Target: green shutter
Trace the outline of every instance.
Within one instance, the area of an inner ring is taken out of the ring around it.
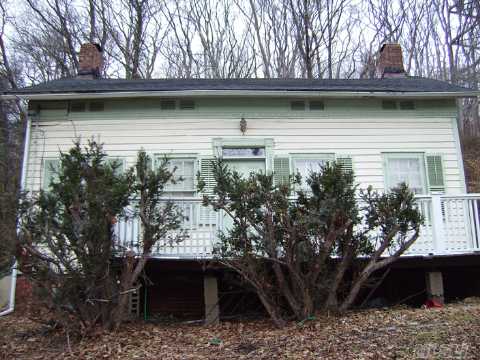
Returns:
[[[288,185],[290,181],[290,159],[287,157],[278,157],[274,158],[274,181],[275,185]]]
[[[445,183],[444,179],[442,159],[441,155],[426,155],[426,166],[429,188],[430,192],[445,192]]]
[[[336,158],[336,162],[341,166],[343,172],[346,173],[353,173],[354,171],[353,166],[353,162],[351,157],[349,156],[341,155],[343,156],[339,156]]]
[[[213,172],[213,163],[214,159],[212,158],[202,158],[204,159],[200,159],[200,176],[201,180],[205,183],[205,186],[203,192],[206,194],[213,194],[214,188],[216,184]]]
[[[43,179],[42,188],[45,190],[49,188],[52,181],[57,180],[58,180],[58,175],[57,173],[59,169],[60,165],[60,160],[56,159],[44,159],[43,166]]]

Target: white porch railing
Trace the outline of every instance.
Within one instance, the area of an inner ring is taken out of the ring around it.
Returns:
[[[418,207],[425,218],[425,223],[421,228],[420,236],[404,256],[417,256],[463,254],[480,251],[480,194],[464,194],[462,195],[439,195],[417,196]],[[217,239],[218,233],[223,227],[223,215],[219,212],[214,212],[211,208],[203,206],[200,198],[177,198],[172,199],[183,211],[185,219],[182,227],[188,231],[188,237],[180,243],[172,244],[165,242],[159,243],[153,251],[153,256],[161,258],[182,258],[186,259],[211,258],[213,249]],[[118,222],[115,231],[119,245],[138,251],[140,232],[139,219],[134,218]]]
[[[167,241],[159,242],[153,250],[154,257],[169,258],[184,258],[188,259],[197,258],[211,258],[213,254],[213,248],[216,241],[218,232],[223,226],[223,217],[221,213],[213,211],[210,207],[203,206],[201,198],[182,197],[169,199],[179,206],[182,211],[185,218],[183,222],[182,229],[187,230],[187,238],[178,243],[172,244]],[[118,244],[125,248],[131,249],[135,251],[139,251],[140,227],[140,222],[138,218],[130,218],[116,223],[115,233]]]
[[[480,250],[480,194],[463,194],[461,195],[446,195],[418,196],[418,203],[421,211],[425,218],[425,224],[422,228],[420,237],[408,252],[409,255],[426,255],[430,254],[437,255],[462,254]]]

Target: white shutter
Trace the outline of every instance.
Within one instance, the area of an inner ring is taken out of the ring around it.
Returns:
[[[336,161],[340,166],[341,168],[344,173],[354,173],[353,165],[353,161],[351,157],[352,156],[343,155],[339,155],[336,157]]]
[[[444,178],[442,156],[440,155],[426,155],[426,170],[430,192],[445,193],[445,183]]]
[[[205,185],[203,192],[206,194],[213,194],[213,191],[216,184],[215,179],[213,173],[213,162],[216,160],[213,158],[204,158],[200,159],[200,167],[199,165],[200,173],[200,177],[204,183]]]
[[[275,185],[287,185],[289,184],[290,174],[290,159],[287,157],[277,157],[275,158],[274,159],[274,181]]]

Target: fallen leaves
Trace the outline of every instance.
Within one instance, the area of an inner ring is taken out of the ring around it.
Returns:
[[[0,359],[49,359],[53,358],[76,359],[317,359],[468,359],[480,359],[480,302],[470,301],[446,306],[442,309],[431,310],[402,308],[382,310],[372,310],[351,312],[341,317],[319,315],[300,324],[293,322],[283,329],[275,329],[268,320],[241,322],[224,322],[216,326],[204,326],[188,324],[156,324],[139,322],[127,324],[118,332],[98,334],[94,337],[71,343],[71,350],[67,345],[65,335],[58,330],[47,332],[41,325],[29,319],[28,314],[19,312],[0,319]]]

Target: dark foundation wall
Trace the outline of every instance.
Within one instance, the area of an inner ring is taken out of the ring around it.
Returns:
[[[146,269],[148,287],[142,289],[141,313],[143,314],[146,305],[147,318],[158,318],[173,317],[177,319],[199,320],[205,318],[205,305],[204,282],[205,275],[216,277],[218,284],[218,302],[221,318],[234,318],[240,315],[243,316],[264,314],[264,309],[254,292],[246,286],[238,276],[226,269],[212,263],[172,260],[151,260]],[[376,307],[403,304],[416,307],[423,305],[428,298],[426,276],[430,272],[442,272],[445,301],[449,302],[480,295],[480,255],[434,258],[403,258],[394,265],[379,285],[376,280],[382,279],[383,271],[378,273],[371,283],[372,287],[364,290],[356,306]]]
[[[404,258],[395,263],[384,280],[370,296],[370,300],[376,299],[385,302],[389,305],[402,304],[406,304],[412,306],[420,306],[425,303],[428,297],[427,291],[426,276],[428,272],[441,272],[443,280],[444,296],[446,302],[461,300],[468,297],[480,296],[480,255],[470,255],[466,256],[451,256],[431,258]],[[363,294],[364,298],[369,294],[368,288]],[[378,273],[377,279],[381,278],[382,273]]]
[[[147,318],[161,318],[172,317],[177,319],[192,320],[203,319],[205,313],[203,281],[204,277],[203,263],[198,262],[167,260],[152,260],[147,265],[146,270],[147,280],[142,292],[142,313],[146,312]]]
[[[385,300],[387,305],[405,304],[411,306],[420,306],[426,301],[426,291],[425,274],[424,270],[414,269],[392,269],[386,277],[384,281],[379,285],[378,290],[369,298],[372,300],[379,297]],[[369,293],[368,288],[366,293]]]
[[[147,288],[147,312],[149,316],[155,316],[159,317],[170,316],[187,319],[202,319],[204,315],[203,288],[203,277],[201,274],[177,273],[173,272],[161,277],[161,279],[154,276],[152,278],[153,284]]]
[[[476,267],[450,267],[441,269],[443,277],[446,301],[453,301],[470,297],[476,296],[476,297],[480,296],[480,264]]]

